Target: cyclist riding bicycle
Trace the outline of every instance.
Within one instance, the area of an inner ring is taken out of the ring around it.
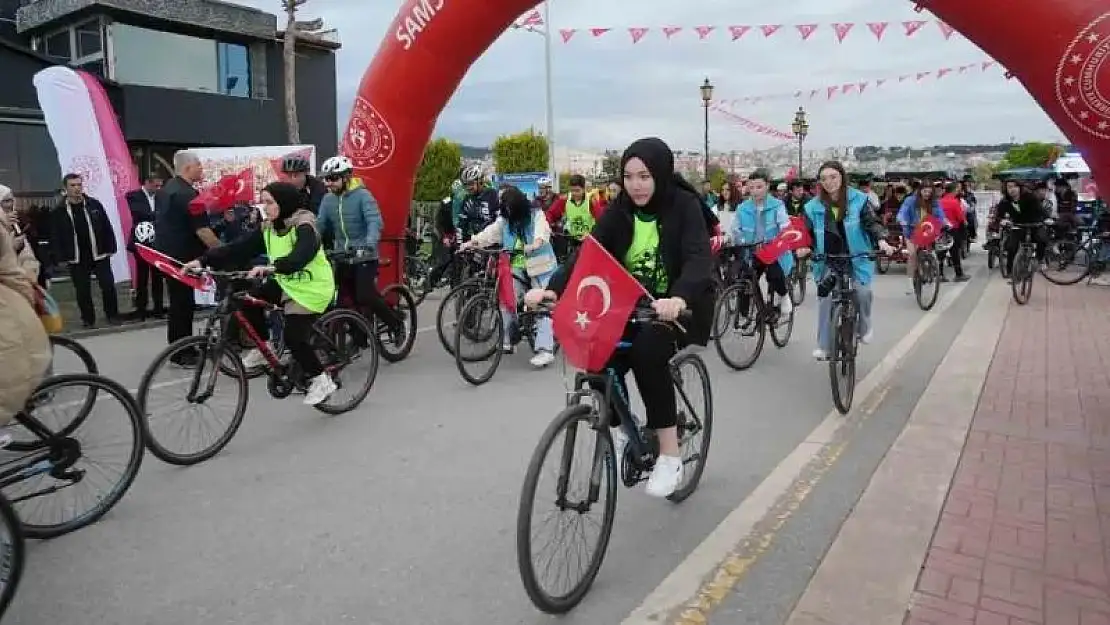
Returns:
[[[786,206],[783,201],[767,193],[770,177],[766,170],[758,169],[749,176],[748,181],[750,196],[739,206],[731,226],[731,239],[734,244],[747,244],[771,241],[790,224]],[[782,316],[788,316],[793,310],[793,303],[788,294],[786,276],[792,271],[794,263],[793,253],[785,253],[776,261],[766,265],[753,255],[753,260],[757,275],[765,275],[769,286],[779,297],[779,310]]]
[[[271,264],[253,267],[248,274],[254,278],[273,277],[252,291],[252,295],[271,303],[283,305],[285,310],[284,342],[311,383],[304,404],[315,405],[324,401],[337,390],[337,385],[323,369],[311,340],[314,322],[333,302],[335,291],[335,282],[331,266],[324,253],[316,227],[315,215],[301,207],[299,189],[288,183],[276,182],[266,186],[260,194],[264,221],[261,228],[234,242],[208,249],[200,258],[184,265],[187,271],[194,271],[205,265],[244,262],[265,253]],[[251,307],[243,311],[259,335],[265,337],[268,333],[261,308]],[[266,365],[266,358],[256,349],[252,349],[242,358],[245,369]]]
[[[929,180],[912,182],[913,194],[906,197],[897,215],[897,220],[901,227],[907,250],[907,270],[911,285],[906,294],[914,294],[913,281],[915,279],[917,248],[912,241],[912,236],[917,226],[929,216],[938,219],[941,223],[945,223],[945,216],[933,185]]]
[[[299,155],[289,155],[282,160],[282,173],[286,175],[290,183],[300,191],[300,207],[318,215],[321,203],[327,192],[325,185],[317,178],[308,173],[311,168],[308,159]]]
[[[0,318],[0,361],[5,363],[0,369],[0,426],[7,424],[15,414],[24,409],[28,398],[44,377],[51,361],[51,348],[47,334],[35,309],[36,297],[35,283],[19,264],[10,231],[5,227],[0,227],[0,310],[4,311]]]
[[[517,252],[510,260],[513,277],[513,285],[517,298],[524,297],[526,284],[534,289],[545,289],[558,266],[551,242],[551,232],[542,211],[533,211],[530,201],[517,187],[510,187],[501,195],[505,215],[461,245],[460,249],[500,245],[502,249]],[[544,316],[536,320],[535,354],[530,363],[537,368],[546,367],[554,361],[554,342],[551,317]],[[501,312],[504,322],[503,327],[507,329],[514,327],[516,320],[516,310],[503,310]],[[509,338],[512,333],[507,331],[503,351],[508,354],[514,350]]]
[[[460,208],[456,223],[456,227],[463,241],[469,240],[475,233],[479,232],[494,222],[498,218],[499,196],[497,190],[486,185],[485,176],[481,165],[476,164],[467,167],[462,171],[460,179],[464,186],[467,194]]]
[[[1042,204],[1033,193],[1023,190],[1019,181],[1007,180],[1004,185],[1004,195],[996,207],[992,221],[995,228],[1005,220],[1017,225],[1041,225],[1049,217]],[[1011,275],[1014,258],[1020,246],[1022,236],[1007,235],[1005,239],[1005,246],[1007,275]],[[1036,229],[1033,234],[1036,245],[1035,253],[1037,260],[1043,262],[1048,232],[1042,227]]]
[[[678,444],[676,392],[667,366],[678,346],[707,344],[713,311],[712,258],[704,206],[696,190],[674,170],[674,155],[668,145],[656,137],[636,140],[621,157],[624,190],[600,218],[592,233],[599,243],[628,269],[656,299],[651,304],[662,322],[673,322],[688,308],[693,318],[684,324],[684,334],[670,323],[631,326],[626,336],[631,348],[616,353],[612,364],[619,372],[631,369],[645,407],[647,427],[656,431],[659,443],[659,455],[645,490],[651,495],[663,498],[673,493],[682,480],[683,464]],[[576,254],[553,275],[547,290],[535,289],[526,294],[525,304],[535,306],[545,299],[556,299],[563,291],[576,261]],[[613,433],[619,459],[627,440],[618,428]]]
[[[337,282],[341,294],[350,296],[362,310],[367,311],[386,325],[395,342],[404,340],[404,329],[401,317],[386,302],[377,288],[379,261],[378,249],[384,222],[378,204],[371,194],[353,174],[353,164],[346,156],[335,156],[324,162],[322,172],[329,192],[321,204],[318,227],[323,240],[330,241],[334,251],[354,251],[364,256],[363,261],[356,264],[339,264]]]

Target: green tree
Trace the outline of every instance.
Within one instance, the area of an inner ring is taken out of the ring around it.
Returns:
[[[1000,165],[1001,169],[1025,168],[1030,167],[1050,167],[1061,152],[1061,147],[1055,144],[1040,142],[1028,142],[1009,149]]]
[[[615,151],[611,150],[606,151],[602,164],[601,171],[601,183],[607,183],[611,181],[620,181],[622,177],[620,169],[620,161],[621,155]]]
[[[718,192],[728,179],[728,174],[721,166],[714,164],[710,164],[709,169],[709,176],[708,178],[715,193]]]
[[[494,142],[492,148],[494,164],[497,172],[501,174],[543,172],[548,170],[549,148],[547,138],[532,129],[527,131],[511,135],[500,135]]]
[[[450,186],[457,176],[461,167],[462,155],[460,144],[451,141],[444,138],[432,140],[425,148],[423,157],[415,178],[414,200],[422,202],[437,202],[450,195]]]
[[[990,182],[994,173],[996,172],[996,165],[991,163],[984,163],[986,162],[975,165],[971,172],[971,173],[976,183],[985,184]]]
[[[558,188],[557,192],[561,194],[565,194],[569,193],[570,187],[570,178],[573,174],[569,171],[565,171],[558,174]]]

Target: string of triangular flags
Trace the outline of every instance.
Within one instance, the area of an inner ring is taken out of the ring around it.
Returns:
[[[823,95],[826,100],[831,100],[838,95],[856,94],[861,95],[870,88],[878,89],[889,83],[905,83],[912,80],[916,83],[921,83],[930,78],[934,81],[940,80],[951,74],[962,75],[972,73],[982,74],[1000,66],[993,59],[992,60],[938,68],[933,70],[912,72],[890,77],[867,80],[862,80],[808,89],[800,89],[795,91],[717,100],[723,106],[736,106],[748,104],[755,104],[768,100],[791,99],[813,99]]]
[[[785,141],[790,141],[795,140],[795,136],[792,132],[780,130],[773,127],[739,115],[714,105],[710,110],[725,117],[750,131],[767,136]]]
[[[817,23],[748,25],[744,24],[679,26],[680,25],[654,26],[561,28],[559,33],[564,44],[568,43],[579,33],[587,33],[596,39],[612,33],[625,31],[633,44],[641,42],[654,33],[661,34],[665,40],[673,40],[684,34],[695,34],[698,40],[709,40],[719,34],[727,34],[733,42],[740,40],[753,31],[760,33],[767,40],[785,31],[794,30],[802,41],[809,41],[818,33],[828,31],[832,33],[836,41],[841,43],[851,35],[861,23],[853,22],[833,22],[826,24]],[[882,42],[892,25],[900,23],[902,36],[907,38],[915,36],[931,23],[936,25],[946,41],[957,33],[954,28],[939,20],[906,20],[901,22],[877,21],[862,23],[877,41]],[[516,22],[515,27],[525,29],[533,29],[544,25],[544,21],[539,11],[533,11]]]

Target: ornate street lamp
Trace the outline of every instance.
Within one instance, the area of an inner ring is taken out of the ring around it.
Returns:
[[[803,107],[799,107],[795,115],[792,125],[793,132],[798,141],[798,156],[797,177],[800,181],[802,177],[803,155],[804,142],[808,134],[809,125],[807,121],[806,113]]]
[[[701,97],[703,102],[704,112],[704,172],[705,180],[709,181],[709,164],[710,160],[709,151],[709,112],[714,90],[714,86],[707,77],[704,81],[700,88]]]

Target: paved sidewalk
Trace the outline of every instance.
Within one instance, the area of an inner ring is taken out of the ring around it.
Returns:
[[[1110,343],[1110,291],[1079,285],[1059,288],[1038,279],[1031,302],[1025,307],[1011,306],[971,424],[966,443],[906,615],[906,625],[1083,625],[1110,624],[1110,581],[1107,564],[1110,553]]]

